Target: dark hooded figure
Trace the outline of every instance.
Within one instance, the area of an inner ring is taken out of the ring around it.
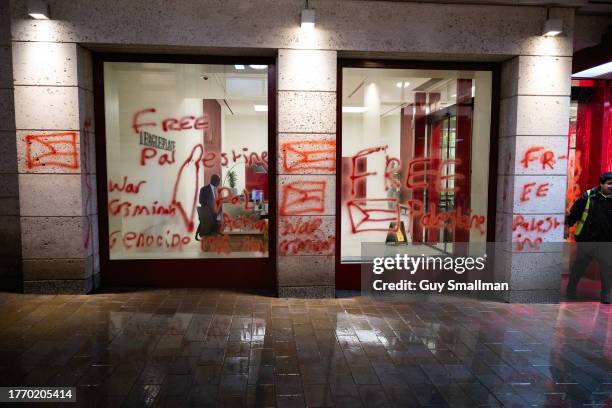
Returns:
[[[199,241],[199,236],[206,236],[218,233],[220,221],[220,212],[221,212],[216,203],[218,194],[217,189],[220,183],[220,177],[215,174],[211,176],[210,183],[200,189],[199,198],[200,208],[198,208],[198,214],[200,223],[196,232],[195,239]]]
[[[571,299],[577,299],[577,288],[579,281],[590,262],[594,260],[599,263],[601,286],[601,303],[611,304],[610,292],[612,288],[612,172],[607,172],[600,176],[599,185],[588,190],[574,203],[565,221],[566,225],[571,226],[576,224],[574,234],[577,244],[576,259],[571,269],[567,289],[567,297]]]

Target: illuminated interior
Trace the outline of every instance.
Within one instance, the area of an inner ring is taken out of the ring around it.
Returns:
[[[342,96],[342,181],[341,214],[341,262],[361,262],[361,244],[367,242],[425,242],[437,250],[453,251],[453,242],[486,241],[486,229],[491,102],[491,73],[474,71],[344,68]]]
[[[107,175],[108,180],[110,259],[230,257],[266,257],[268,253],[268,230],[267,225],[269,193],[267,152],[268,148],[267,66],[130,63],[105,63],[105,96]],[[194,238],[202,214],[199,199],[200,189],[208,185],[213,175],[219,175],[221,182],[215,193],[215,201],[219,233],[206,233],[198,243]]]

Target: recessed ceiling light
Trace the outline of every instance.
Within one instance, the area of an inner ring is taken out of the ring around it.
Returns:
[[[402,88],[402,82],[397,82],[396,85],[397,88]]]
[[[35,18],[33,19],[46,20],[50,19],[46,15],[37,13],[36,13],[29,13],[30,17]]]
[[[267,112],[268,110],[268,106],[266,105],[254,105],[254,110],[257,112]]]
[[[562,20],[558,18],[548,18],[545,22],[543,32],[543,36],[548,37],[556,36],[562,33]]]
[[[244,70],[245,68],[245,66],[243,65],[237,64],[236,66],[235,64],[235,69],[238,70]]]
[[[406,88],[411,84],[408,82],[404,82],[403,85],[404,88]]]
[[[365,107],[353,106],[343,106],[342,108],[342,112],[345,113],[363,113],[367,111],[367,108]]]
[[[248,65],[252,68],[258,70],[262,70],[267,68],[267,65],[262,65],[250,64],[252,65]]]
[[[35,19],[41,20],[43,19],[47,20],[50,19],[49,7],[47,3],[43,0],[29,0],[27,4],[27,11],[29,16]]]
[[[306,8],[301,11],[301,27],[304,28],[313,28],[315,25],[315,11],[314,9]]]

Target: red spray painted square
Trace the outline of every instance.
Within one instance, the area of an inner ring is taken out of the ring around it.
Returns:
[[[26,135],[25,139],[26,145],[26,164],[28,169],[46,166],[53,166],[70,169],[79,169],[77,146],[76,132],[62,132],[60,133],[50,133],[38,135]]]
[[[326,182],[322,181],[305,181],[289,183],[283,186],[281,199],[280,210],[280,215],[292,215],[315,214],[319,214],[324,212],[324,203]]]

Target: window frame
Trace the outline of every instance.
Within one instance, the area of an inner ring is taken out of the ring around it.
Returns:
[[[97,196],[98,204],[98,234],[101,284],[105,286],[203,287],[210,288],[255,289],[276,293],[276,271],[277,219],[275,210],[277,205],[276,189],[277,185],[277,145],[276,141],[277,127],[277,73],[276,58],[272,56],[228,56],[206,55],[124,53],[93,52],[93,58],[95,135]],[[110,260],[109,240],[106,141],[104,81],[104,62],[166,63],[185,64],[214,64],[218,65],[251,64],[268,65],[268,141],[269,219],[268,223],[269,235],[268,257],[256,258],[211,258]]]
[[[341,164],[342,158],[342,96],[343,68],[415,69],[487,71],[492,73],[491,117],[490,124],[490,137],[489,170],[487,209],[487,231],[486,236],[487,242],[495,242],[496,201],[497,193],[499,119],[501,76],[501,62],[442,61],[412,60],[397,60],[358,58],[339,58],[337,62],[337,78],[336,135],[336,162]],[[361,263],[341,263],[341,216],[342,170],[341,166],[337,166],[336,179],[336,229],[335,252],[335,276],[336,290],[361,290]]]

